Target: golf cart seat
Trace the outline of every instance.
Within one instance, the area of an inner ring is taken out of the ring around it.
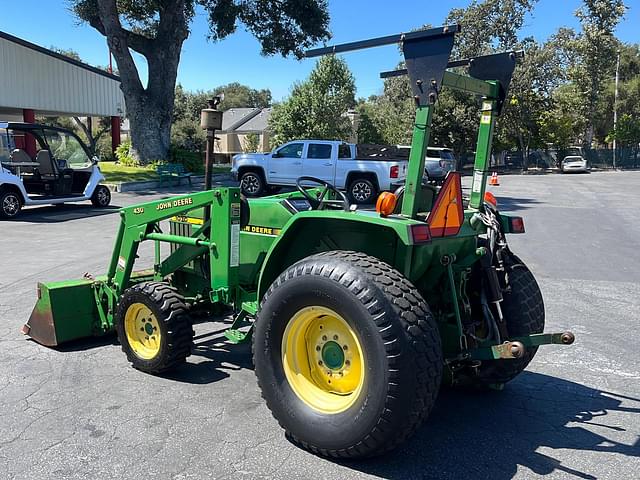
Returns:
[[[11,153],[9,158],[11,163],[18,163],[33,162],[32,158],[22,149],[16,148]],[[33,167],[29,167],[21,166],[18,170],[21,177],[33,177]],[[13,166],[8,168],[12,171],[12,173],[16,174],[16,170]]]
[[[42,180],[54,180],[58,177],[54,168],[51,156],[48,150],[42,149],[37,154],[35,160],[39,165],[38,168],[39,173]]]
[[[11,152],[10,157],[11,162],[19,163],[26,162],[31,162],[33,161],[29,155],[23,150],[18,148],[16,148]]]

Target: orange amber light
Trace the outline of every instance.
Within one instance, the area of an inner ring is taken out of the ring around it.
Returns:
[[[376,210],[380,215],[385,216],[392,214],[394,211],[397,203],[397,199],[396,195],[390,192],[382,192],[379,196],[376,203]]]
[[[495,207],[496,209],[497,207],[497,203],[498,203],[496,198],[491,192],[487,191],[485,194],[484,198],[485,202],[489,203]]]

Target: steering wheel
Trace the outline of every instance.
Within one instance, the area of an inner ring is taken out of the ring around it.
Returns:
[[[300,192],[309,202],[312,208],[316,210],[325,206],[342,207],[345,211],[349,211],[350,205],[348,200],[344,193],[340,191],[332,184],[324,180],[309,176],[301,176],[296,181],[296,187]],[[325,187],[324,189],[318,197],[313,196],[306,188],[311,188],[308,186],[303,186],[301,182],[311,182]],[[329,191],[332,191],[338,195],[342,200],[325,200],[324,198]]]

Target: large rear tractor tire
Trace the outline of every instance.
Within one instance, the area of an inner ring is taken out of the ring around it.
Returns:
[[[522,261],[516,256],[511,254],[505,260],[506,272],[510,289],[503,294],[502,311],[510,337],[524,336],[543,332],[545,324],[545,311],[543,298],[539,287],[532,273]],[[483,361],[477,372],[477,376],[471,381],[477,386],[482,387],[499,386],[513,379],[525,369],[534,357],[537,351],[537,347],[527,347],[523,356],[517,359]]]
[[[442,373],[442,352],[437,326],[426,303],[411,283],[388,264],[359,252],[332,251],[308,257],[291,266],[273,282],[263,299],[253,335],[253,354],[257,379],[268,407],[293,442],[317,454],[339,458],[357,458],[378,455],[393,449],[412,434],[429,414],[438,394]]]
[[[191,353],[194,333],[184,299],[175,289],[165,282],[146,282],[134,286],[125,291],[118,306],[116,317],[116,329],[118,338],[127,357],[134,367],[147,373],[158,374],[174,368],[183,363]]]

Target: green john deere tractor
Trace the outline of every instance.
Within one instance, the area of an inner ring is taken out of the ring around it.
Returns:
[[[113,253],[106,275],[72,281],[38,284],[38,301],[23,332],[49,347],[80,338],[116,331],[128,360],[138,369],[155,375],[182,364],[191,353],[194,337],[192,316],[224,306],[234,311],[226,336],[231,343],[252,341],[255,371],[263,396],[276,419],[295,443],[316,453],[332,457],[365,457],[387,452],[411,435],[429,414],[442,384],[500,388],[524,370],[542,344],[572,344],[572,333],[543,333],[545,317],[542,295],[532,273],[507,245],[506,233],[524,233],[523,219],[498,212],[493,198],[484,194],[494,125],[501,110],[519,52],[512,52],[449,62],[457,26],[448,26],[313,50],[306,56],[330,54],[400,42],[407,69],[387,72],[383,76],[409,74],[416,105],[415,123],[406,184],[394,193],[384,192],[373,211],[358,209],[334,185],[307,176],[298,180],[298,191],[245,201],[237,187],[219,188],[123,208]],[[423,183],[424,164],[433,110],[441,88],[453,88],[482,98],[473,181],[469,198],[463,197],[460,175],[452,172],[440,188]],[[139,244],[153,240],[156,254],[153,270],[133,270]],[[160,244],[168,241],[171,253],[161,256]]]

